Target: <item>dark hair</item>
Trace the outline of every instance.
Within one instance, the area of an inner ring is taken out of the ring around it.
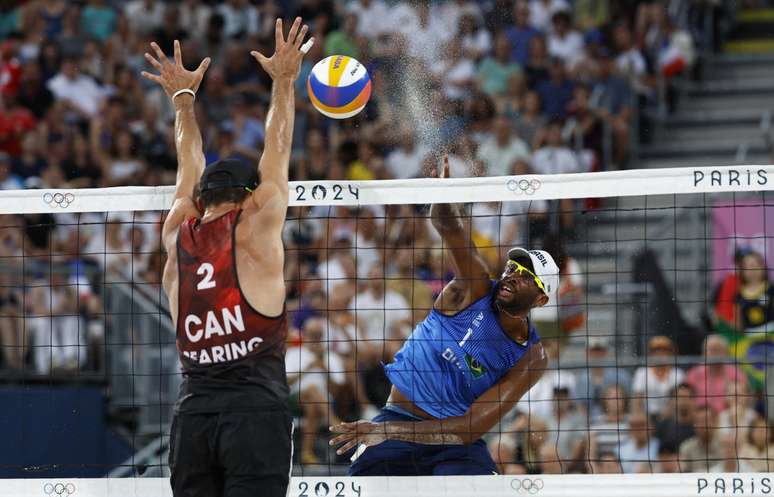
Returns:
[[[197,184],[194,191],[194,199],[199,203],[202,210],[225,203],[231,202],[241,204],[247,197],[250,193],[245,187],[228,187],[212,189],[202,192]],[[227,179],[229,176],[226,174],[213,174],[211,180]]]

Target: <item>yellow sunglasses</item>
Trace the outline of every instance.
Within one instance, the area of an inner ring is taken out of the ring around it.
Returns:
[[[505,270],[502,276],[508,276],[517,271],[521,276],[525,272],[531,276],[534,280],[539,289],[541,289],[545,294],[545,286],[541,279],[537,275],[527,268],[519,263],[513,260],[509,260],[506,264]]]

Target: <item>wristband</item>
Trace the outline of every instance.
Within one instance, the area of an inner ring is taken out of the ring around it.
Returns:
[[[195,100],[195,92],[190,89],[187,88],[179,90],[172,95],[172,101],[174,101],[176,97],[177,97],[182,94],[186,93],[190,94]]]

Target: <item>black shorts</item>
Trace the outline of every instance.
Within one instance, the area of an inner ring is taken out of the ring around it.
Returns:
[[[285,497],[290,475],[292,451],[292,419],[286,410],[270,411],[232,412],[217,414],[176,413],[171,427],[169,461],[172,488],[174,497]]]

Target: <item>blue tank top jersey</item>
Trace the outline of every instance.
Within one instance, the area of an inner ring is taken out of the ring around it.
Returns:
[[[530,323],[528,342],[524,345],[519,344],[509,337],[500,325],[492,305],[494,297],[494,282],[490,293],[453,316],[447,316],[433,309],[425,320],[418,324],[412,334],[396,354],[393,362],[385,366],[385,372],[392,384],[424,411],[439,419],[463,415],[476,399],[501,379],[539,338],[534,327]]]

